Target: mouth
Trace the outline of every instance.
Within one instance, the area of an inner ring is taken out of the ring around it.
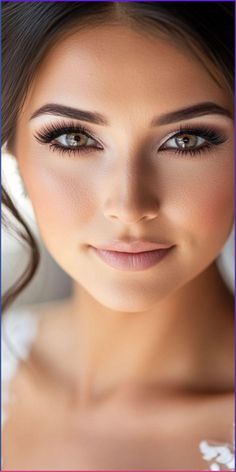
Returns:
[[[98,258],[104,262],[109,266],[119,270],[128,271],[141,271],[149,268],[154,266],[164,259],[172,250],[175,246],[171,246],[152,250],[136,252],[125,252],[112,250],[102,249],[91,246],[92,250]]]

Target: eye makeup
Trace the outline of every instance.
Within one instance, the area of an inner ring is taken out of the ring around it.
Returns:
[[[168,135],[168,136],[164,143],[159,147],[158,152],[166,151],[176,153],[174,154],[187,155],[192,156],[199,155],[207,151],[211,151],[215,147],[226,142],[228,138],[226,135],[217,129],[208,125],[193,125],[188,124],[180,126],[178,131]],[[171,140],[180,138],[186,135],[201,138],[206,141],[199,146],[191,148],[177,148],[169,147],[165,144]]]
[[[103,148],[98,139],[88,128],[81,125],[76,125],[72,122],[61,122],[59,123],[51,123],[43,127],[41,131],[38,131],[35,135],[36,140],[40,143],[45,145],[49,145],[50,149],[59,153],[77,154],[82,153],[90,152],[96,150],[102,150]],[[85,145],[74,147],[64,146],[55,141],[58,138],[64,135],[76,135],[80,134],[94,140],[97,145],[83,146]]]
[[[90,152],[101,151],[104,149],[100,141],[88,128],[81,125],[76,125],[72,122],[60,122],[45,125],[42,129],[35,134],[35,137],[38,142],[44,145],[48,145],[51,150],[59,153],[76,156],[76,155]],[[227,138],[223,132],[219,131],[218,127],[216,128],[206,125],[193,125],[187,124],[178,127],[178,129],[173,132],[168,134],[164,141],[157,150],[157,153],[164,152],[173,153],[182,156],[195,156],[212,150],[217,146],[226,142]],[[197,137],[205,141],[201,145],[189,148],[177,147],[168,146],[168,141],[181,138],[185,135]],[[61,144],[58,140],[60,137],[69,135],[71,136],[80,135],[94,141],[93,145],[86,146],[84,143],[82,146],[76,138],[74,141],[76,145],[70,146]]]

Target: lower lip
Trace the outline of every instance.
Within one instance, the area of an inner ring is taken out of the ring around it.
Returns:
[[[137,253],[128,253],[115,251],[99,250],[97,248],[91,247],[97,256],[108,265],[116,269],[128,271],[139,271],[144,270],[151,267],[155,265],[165,258],[169,254],[171,250],[174,246],[169,248],[150,251]]]

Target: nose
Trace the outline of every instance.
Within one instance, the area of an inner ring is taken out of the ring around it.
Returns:
[[[104,204],[104,214],[107,219],[118,220],[126,224],[131,224],[143,220],[151,220],[157,217],[159,210],[159,206],[157,196],[154,190],[156,186],[150,171],[148,172],[147,166],[135,164],[127,160],[126,164],[123,162],[119,165],[119,169],[116,168],[112,174],[107,173],[107,179],[109,180],[106,185]]]

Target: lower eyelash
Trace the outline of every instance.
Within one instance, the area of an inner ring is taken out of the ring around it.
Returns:
[[[55,152],[63,154],[67,154],[68,156],[72,155],[75,156],[81,153],[88,153],[95,150],[99,151],[100,150],[101,152],[101,149],[94,147],[90,146],[86,147],[81,147],[76,149],[63,147],[54,143],[53,145],[52,142],[49,146],[52,151]],[[214,145],[210,144],[211,143],[207,143],[196,149],[192,149],[184,150],[179,148],[163,149],[162,152],[165,151],[171,151],[171,153],[182,155],[185,155],[190,157],[194,156],[199,155],[206,152],[207,151],[211,151]]]
[[[206,152],[207,151],[211,151],[214,146],[214,145],[208,142],[208,143],[203,144],[201,147],[193,149],[186,149],[186,150],[178,148],[167,148],[162,150],[162,152],[165,151],[170,151],[171,153],[174,152],[174,154],[189,155],[190,157],[192,156],[201,155],[201,154]]]
[[[64,155],[65,153],[69,155],[74,154],[72,155],[76,155],[80,153],[88,153],[95,150],[99,151],[100,149],[94,146],[83,146],[85,147],[82,146],[75,149],[71,148],[68,147],[68,148],[62,146],[54,143],[50,143],[49,146],[50,149],[54,152],[60,153]]]

